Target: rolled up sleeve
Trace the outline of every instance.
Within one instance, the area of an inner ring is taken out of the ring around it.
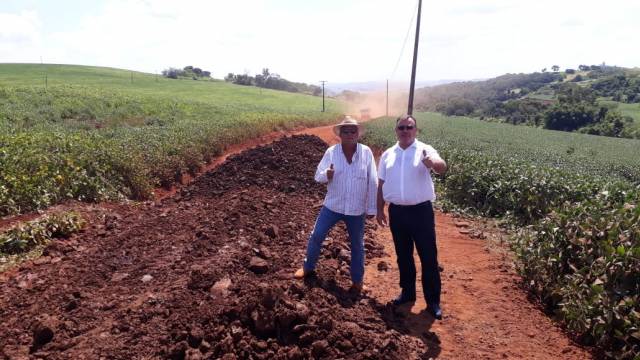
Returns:
[[[319,183],[328,183],[327,170],[330,168],[332,156],[332,146],[326,150],[322,159],[318,165],[315,175],[315,181]]]

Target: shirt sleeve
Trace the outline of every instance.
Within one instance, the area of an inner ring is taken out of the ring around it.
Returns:
[[[375,161],[373,154],[370,149],[367,149],[367,155],[369,163],[368,172],[368,177],[367,200],[367,209],[366,211],[367,215],[377,215],[377,192],[378,178]]]
[[[386,171],[385,163],[386,155],[387,153],[385,151],[380,158],[378,168],[378,179],[385,181]]]
[[[441,159],[440,158],[439,154],[432,146],[426,145],[425,145],[423,149],[426,150],[427,156],[437,158]]]
[[[325,152],[323,157],[319,164],[318,163],[317,169],[315,175],[315,181],[321,183],[328,183],[327,173],[332,161],[332,151],[333,147],[329,147]]]

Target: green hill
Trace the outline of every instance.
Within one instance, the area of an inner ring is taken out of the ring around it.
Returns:
[[[425,111],[436,111],[447,115],[470,116],[488,120],[533,126],[556,130],[573,131],[597,135],[632,138],[640,138],[640,127],[634,118],[635,104],[640,108],[640,74],[637,69],[631,69],[601,65],[580,65],[580,70],[568,69],[563,72],[548,72],[525,74],[508,74],[482,81],[453,83],[420,89],[416,92],[416,108]],[[599,98],[607,98],[626,105],[617,107],[595,100]]]
[[[276,130],[323,124],[334,121],[343,111],[341,104],[331,99],[326,100],[327,112],[321,112],[322,101],[319,97],[231,84],[222,81],[169,79],[154,75],[118,69],[70,65],[0,64],[0,142],[3,146],[0,158],[0,216],[42,208],[69,198],[93,201],[109,198],[128,197],[147,198],[155,186],[169,186],[187,172],[195,172],[202,164],[218,154],[228,145]]]

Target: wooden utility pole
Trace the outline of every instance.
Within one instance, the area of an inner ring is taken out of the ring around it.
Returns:
[[[418,48],[419,40],[420,23],[421,15],[421,8],[422,0],[419,0],[418,12],[417,16],[416,33],[415,38],[413,59],[411,79],[410,88],[408,108],[407,114],[412,116],[413,108],[414,93],[417,59]]]
[[[322,84],[322,112],[325,112],[325,95],[324,86],[327,81],[323,81],[325,80],[319,82],[323,83]]]

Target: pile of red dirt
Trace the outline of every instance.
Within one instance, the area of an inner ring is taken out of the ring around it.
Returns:
[[[343,226],[333,229],[325,243],[316,278],[300,281],[292,280],[292,273],[302,264],[307,240],[322,202],[326,187],[313,181],[314,170],[327,145],[318,138],[310,136],[294,136],[238,154],[216,169],[200,177],[176,196],[159,202],[101,208],[86,213],[90,226],[81,233],[46,247],[43,257],[0,275],[0,315],[3,330],[0,336],[0,354],[8,358],[32,357],[61,358],[105,358],[122,359],[152,357],[180,359],[221,358],[265,359],[346,358],[397,359],[412,356],[423,349],[416,339],[394,329],[395,320],[390,308],[367,295],[349,292],[349,242]],[[374,224],[367,222],[365,238],[368,263],[384,253],[374,237]]]

